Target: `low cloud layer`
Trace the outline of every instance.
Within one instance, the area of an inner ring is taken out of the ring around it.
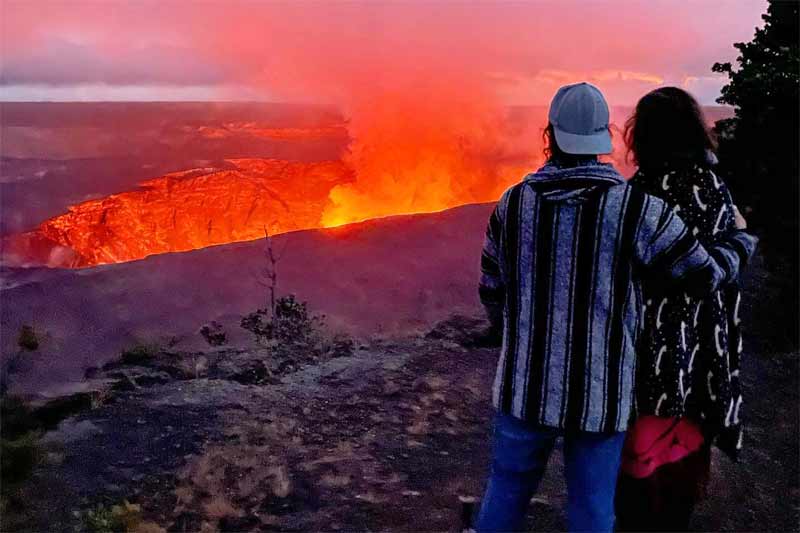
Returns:
[[[130,85],[152,84],[157,85],[209,85],[222,84],[235,76],[226,65],[207,61],[197,53],[196,49],[159,44],[126,47],[123,54],[113,54],[94,43],[78,43],[69,41],[55,35],[42,38],[36,46],[21,50],[5,59],[2,68],[3,82],[8,85],[48,85],[58,87],[87,84]]]
[[[350,79],[385,90],[399,74],[430,78],[478,79],[505,101],[544,103],[563,80],[588,79],[603,87],[612,103],[630,103],[645,90],[666,83],[694,88],[705,103],[712,103],[723,80],[708,72],[713,62],[735,58],[732,42],[749,39],[765,8],[765,1],[713,0],[678,4],[664,0],[542,1],[519,4],[406,2],[352,4],[329,2],[280,3],[171,1],[55,2],[29,0],[3,3],[2,42],[2,83],[7,86],[36,85],[64,88],[103,84],[109,92],[118,86],[247,86],[259,88],[266,98],[321,100],[348,99],[343,93],[353,90]]]

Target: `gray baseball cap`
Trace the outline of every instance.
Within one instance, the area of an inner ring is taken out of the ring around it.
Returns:
[[[611,136],[609,130],[609,110],[605,99],[599,89],[588,83],[582,82],[561,87],[555,95],[551,103],[549,113],[549,121],[553,127],[557,144],[562,151],[569,154],[607,154],[612,152]]]

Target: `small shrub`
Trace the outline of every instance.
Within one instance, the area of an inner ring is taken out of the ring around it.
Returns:
[[[275,341],[279,343],[298,344],[308,344],[317,338],[324,321],[321,317],[310,314],[306,302],[300,302],[292,295],[279,298],[276,302],[274,315],[270,316],[269,309],[260,309],[244,317],[241,323],[243,328],[253,332],[260,341]]]
[[[320,317],[310,315],[306,303],[297,301],[293,295],[289,295],[278,299],[275,306],[274,333],[279,340],[299,342],[307,341],[310,337],[315,335],[324,322]]]
[[[263,338],[271,338],[272,332],[271,322],[269,318],[269,311],[265,309],[260,309],[243,317],[240,326],[244,329],[253,332],[260,341]]]
[[[220,324],[213,320],[211,323],[203,326],[200,331],[201,334],[210,346],[219,346],[224,345],[227,341],[227,335]]]
[[[277,319],[283,319],[291,321],[298,324],[306,322],[309,320],[309,315],[306,302],[298,302],[293,294],[277,299],[275,306],[275,315]]]
[[[255,372],[244,377],[256,380],[261,383],[269,383],[275,377],[296,371],[306,364],[313,364],[319,360],[353,355],[355,348],[355,342],[351,337],[341,334],[331,335],[325,325],[325,315],[317,315],[310,312],[306,303],[298,301],[293,295],[279,298],[276,302],[274,315],[266,309],[261,309],[244,317],[240,325],[255,334],[258,341],[269,350],[271,360],[268,368],[269,372],[265,375],[259,374],[260,368]]]
[[[139,505],[130,503],[126,500],[121,504],[115,505],[110,508],[100,505],[94,509],[87,511],[83,514],[83,519],[86,529],[94,533],[114,533],[134,530],[142,522],[141,509]]]
[[[40,342],[37,333],[33,327],[29,325],[24,325],[20,328],[17,343],[21,350],[26,351],[34,351],[39,348]]]
[[[157,344],[148,344],[140,343],[122,351],[121,356],[122,363],[133,365],[147,362],[155,356],[159,352],[160,348]]]

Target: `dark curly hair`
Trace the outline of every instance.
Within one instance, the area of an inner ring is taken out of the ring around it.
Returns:
[[[701,163],[707,161],[707,151],[716,149],[716,141],[706,122],[702,111],[696,100],[688,92],[676,87],[664,87],[651,91],[639,100],[633,114],[626,122],[624,137],[629,153],[641,170],[657,169],[667,165],[685,163]]]

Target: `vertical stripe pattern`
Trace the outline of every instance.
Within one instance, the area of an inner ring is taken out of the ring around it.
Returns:
[[[611,166],[598,164],[571,169],[546,167],[506,191],[489,219],[481,261],[479,294],[492,320],[503,320],[503,345],[492,396],[497,409],[534,423],[571,430],[602,432],[625,431],[632,408],[635,364],[635,343],[640,325],[641,271],[706,291],[734,277],[752,252],[756,241],[741,233],[723,239],[708,251],[697,243],[680,219],[663,202],[626,184]]]

